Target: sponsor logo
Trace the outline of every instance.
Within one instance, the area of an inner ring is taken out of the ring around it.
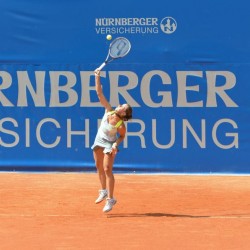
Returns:
[[[171,17],[166,17],[161,21],[160,26],[162,31],[167,34],[171,34],[176,31],[177,27],[177,23],[175,19]]]
[[[172,17],[167,16],[161,19],[154,17],[145,17],[137,18],[139,17],[129,18],[124,18],[120,17],[116,18],[95,18],[95,29],[96,33],[102,35],[111,34],[115,35],[134,34],[138,34],[142,35],[147,34],[158,34],[162,32],[168,35],[173,34],[177,28],[177,24],[176,20]]]

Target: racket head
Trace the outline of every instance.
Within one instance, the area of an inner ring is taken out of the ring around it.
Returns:
[[[127,38],[123,37],[118,37],[112,41],[109,47],[109,55],[114,59],[120,58],[126,56],[129,52],[131,48],[131,44],[129,40]]]

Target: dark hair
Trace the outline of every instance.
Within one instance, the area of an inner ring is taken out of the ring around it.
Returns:
[[[132,119],[132,108],[128,103],[127,106],[128,106],[126,110],[126,114],[123,118],[124,121],[128,121],[128,120]]]

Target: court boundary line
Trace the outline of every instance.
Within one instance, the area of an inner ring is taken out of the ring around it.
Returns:
[[[193,215],[177,214],[157,213],[150,213],[136,214],[138,213],[130,214],[126,214],[122,213],[120,214],[103,214],[103,215],[108,217],[109,218],[116,218],[141,217],[163,217],[174,218],[195,219],[250,219],[250,215],[199,215]],[[24,218],[39,217],[84,217],[87,215],[85,214],[40,214],[42,215],[34,214],[8,214],[2,213],[1,212],[0,217],[6,217],[4,218],[11,217],[20,217]]]
[[[157,175],[176,176],[233,176],[231,177],[236,176],[249,176],[250,178],[250,173],[178,173],[158,172],[114,172],[116,171],[112,172],[116,175]],[[0,174],[98,174],[94,171],[92,172],[78,171],[80,172],[74,171],[27,171],[1,171],[0,169]]]

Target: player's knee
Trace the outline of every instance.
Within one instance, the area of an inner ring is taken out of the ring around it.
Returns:
[[[99,169],[101,165],[101,162],[97,161],[95,161],[95,165],[97,169],[98,168]]]
[[[105,165],[104,168],[105,173],[107,176],[111,175],[112,171],[112,167],[108,165]]]

